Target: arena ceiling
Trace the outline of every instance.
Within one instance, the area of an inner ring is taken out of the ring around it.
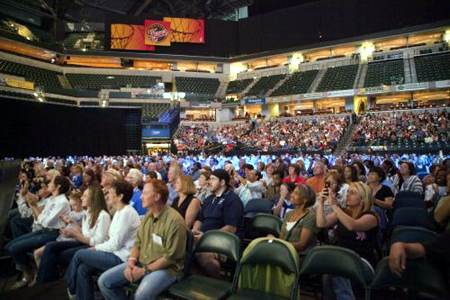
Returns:
[[[221,19],[225,20],[232,19],[237,9],[252,5],[255,0],[124,0],[30,0],[5,0],[5,2],[10,2],[18,8],[22,7],[27,10],[34,10],[39,13],[51,18],[76,22],[103,22],[105,14],[128,15],[137,17],[142,15],[161,16],[171,16],[197,18],[212,19]]]

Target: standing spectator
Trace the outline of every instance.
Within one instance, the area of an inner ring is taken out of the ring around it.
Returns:
[[[359,181],[356,169],[353,165],[346,165],[344,168],[344,172],[345,182],[348,184]]]

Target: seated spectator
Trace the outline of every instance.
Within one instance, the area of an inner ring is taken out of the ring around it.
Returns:
[[[267,188],[264,195],[264,198],[272,203],[276,203],[280,198],[280,190],[283,183],[283,181],[284,173],[280,170],[275,170],[272,175],[272,184],[269,186]]]
[[[211,174],[211,172],[209,171],[202,171],[202,173],[199,177],[198,181],[198,185],[197,192],[195,196],[201,203],[204,203],[204,200],[211,195],[210,187],[209,182]]]
[[[281,231],[280,238],[285,240],[291,243],[298,252],[303,251],[316,245],[316,235],[318,234],[319,230],[316,224],[316,216],[315,212],[308,209],[313,206],[316,200],[316,195],[311,187],[303,184],[298,184],[291,195],[291,202],[295,209],[290,211],[285,214]]]
[[[355,161],[353,164],[353,166],[356,170],[358,180],[364,183],[366,182],[366,170],[364,164],[360,161]]]
[[[99,186],[92,186],[85,190],[81,197],[81,203],[85,210],[85,214],[80,225],[70,215],[62,219],[68,226],[62,230],[59,238],[54,242],[46,243],[43,253],[37,276],[37,285],[53,281],[58,279],[58,270],[57,266],[61,264],[68,265],[77,251],[92,246],[103,243],[107,238],[111,220],[107,207],[103,192]]]
[[[176,165],[169,167],[168,176],[168,181],[167,185],[169,190],[169,194],[168,205],[171,205],[174,199],[178,196],[175,188],[175,184],[178,178],[181,174],[181,169]]]
[[[241,236],[243,228],[243,220],[244,208],[242,202],[236,194],[230,189],[229,184],[230,178],[228,173],[222,169],[214,170],[210,178],[211,191],[213,194],[206,199],[199,213],[193,228],[194,237],[197,241],[204,232],[215,229],[226,231]],[[214,253],[199,253],[197,256],[197,261],[208,276],[220,278],[220,262]]]
[[[274,164],[270,163],[265,167],[265,171],[262,173],[263,177],[262,182],[266,188],[266,189],[272,185],[273,185],[273,174],[275,170]]]
[[[252,199],[260,199],[265,191],[265,188],[262,182],[260,181],[262,177],[260,172],[256,170],[251,170],[247,172],[247,180],[235,173],[236,178],[240,181],[240,186],[235,190],[236,194],[240,197],[243,202],[245,206],[248,201]]]
[[[392,179],[394,187],[394,194],[396,194],[400,191],[410,191],[422,194],[423,192],[423,186],[421,180],[416,175],[415,166],[410,162],[404,161],[400,163],[400,168],[399,173],[395,175]]]
[[[318,197],[328,198],[329,191],[331,191],[341,209],[346,209],[346,202],[349,185],[343,182],[341,177],[336,173],[329,173],[325,175],[325,186],[323,190],[319,194],[318,192]],[[324,211],[326,215],[332,214],[333,210],[330,203],[326,199],[323,203],[324,207]],[[315,211],[318,207],[319,202],[316,202],[314,206]]]
[[[40,207],[38,203],[37,197],[32,198],[28,198],[28,203],[36,220],[41,229],[21,236],[8,243],[5,248],[10,254],[18,270],[23,272],[23,277],[13,285],[13,289],[24,287],[31,282],[35,274],[34,266],[28,253],[44,245],[48,242],[56,240],[59,234],[59,229],[65,225],[60,217],[70,214],[70,205],[65,195],[70,190],[70,181],[65,177],[61,176],[57,176],[49,183],[48,191],[52,193],[52,197],[49,198],[44,208]]]
[[[10,226],[13,239],[23,235],[39,229],[39,226],[35,222],[32,210],[28,203],[27,198],[33,198],[36,196],[29,193],[28,188],[29,184],[25,180],[24,185],[21,186],[17,200],[17,204],[18,208],[17,210],[18,214],[10,217]],[[45,181],[40,184],[41,188],[38,190],[37,195],[38,206],[42,209],[46,206],[45,205],[52,194],[48,189],[48,183]]]
[[[193,168],[190,173],[190,174],[192,177],[193,181],[199,180],[198,179],[202,172],[202,167],[201,163],[197,162],[195,162],[193,166]]]
[[[280,196],[274,208],[273,209],[273,214],[280,217],[280,218],[284,218],[285,214],[289,211],[295,209],[294,205],[290,202],[290,198],[292,193],[296,187],[294,183],[285,183],[280,186]]]
[[[201,203],[195,196],[197,191],[193,182],[192,178],[189,176],[182,175],[178,177],[175,186],[175,188],[178,195],[173,201],[171,207],[178,211],[181,215],[185,221],[187,228],[191,229],[194,223],[197,218],[198,213],[201,207]]]
[[[320,162],[315,162],[315,164],[313,170],[313,174],[314,176],[310,178],[306,181],[306,184],[310,185],[316,193],[318,193],[322,191],[325,186],[325,175],[326,169],[324,164]]]
[[[394,195],[391,189],[387,186],[382,184],[386,178],[383,168],[375,166],[369,170],[368,174],[367,179],[368,184],[372,190],[374,204],[386,210],[391,210],[394,200]]]
[[[304,179],[300,176],[301,169],[299,165],[297,164],[292,164],[288,169],[288,176],[282,181],[285,183],[293,183],[297,185],[300,184],[304,184],[306,183]]]
[[[83,173],[83,182],[81,186],[80,187],[81,190],[85,190],[87,188],[92,185],[98,184],[98,182],[95,174],[93,170],[91,169],[86,169]]]
[[[129,255],[134,242],[135,236],[140,223],[140,218],[136,211],[129,203],[133,194],[133,187],[128,182],[122,181],[116,181],[108,194],[108,202],[115,207],[116,212],[112,220],[108,233],[109,239],[88,249],[84,249],[77,251],[68,268],[65,275],[65,280],[68,286],[69,297],[76,297],[77,300],[93,300],[94,296],[93,275],[100,271],[105,271],[126,261]]]
[[[73,183],[75,188],[80,188],[83,182],[82,167],[79,165],[73,165],[72,168],[72,175],[71,179]]]
[[[359,181],[356,169],[353,165],[346,165],[344,168],[344,172],[345,182],[348,184]]]
[[[415,259],[424,258],[438,266],[447,265],[450,263],[448,254],[450,251],[450,230],[448,230],[430,241],[422,243],[409,243],[397,242],[391,245],[389,257],[389,266],[392,272],[402,278],[402,275],[407,268],[406,259]]]
[[[135,241],[127,262],[118,265],[106,271],[100,276],[98,283],[103,296],[107,300],[129,299],[123,288],[130,283],[141,282],[133,298],[137,300],[154,299],[180,277],[183,269],[186,245],[186,230],[185,223],[178,212],[166,205],[169,193],[166,184],[160,180],[150,180],[144,187],[142,198],[143,205],[149,212],[142,221],[137,233]]]
[[[374,209],[372,198],[372,193],[370,187],[363,183],[358,182],[350,184],[346,201],[347,210],[345,211],[340,208],[337,202],[334,194],[330,187],[328,197],[318,197],[317,220],[317,226],[320,228],[328,228],[337,224],[337,245],[342,247],[351,249],[361,256],[365,267],[365,272],[373,274],[377,263],[377,257],[374,250],[377,242],[377,238],[379,227],[379,221]],[[325,299],[333,299],[334,295],[348,299],[354,299],[353,293],[350,280],[342,277],[325,275],[324,278],[323,290]],[[325,199],[330,203],[333,213],[327,216],[325,215],[324,206]]]
[[[146,209],[142,207],[142,199],[141,201],[142,190],[138,187],[142,185],[143,176],[141,172],[137,169],[135,168],[131,168],[133,169],[130,169],[125,178],[125,180],[131,184],[133,188],[133,195],[131,199],[129,204],[138,212],[138,215],[142,216],[146,214],[147,210]]]
[[[158,179],[162,180],[162,176],[161,175],[157,170],[157,164],[154,162],[150,162],[148,165],[147,171],[148,169],[147,176],[151,175],[150,174],[150,172],[155,172],[156,178],[157,179]]]

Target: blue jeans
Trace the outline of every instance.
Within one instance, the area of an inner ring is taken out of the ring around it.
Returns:
[[[48,242],[56,240],[59,234],[58,230],[47,231],[45,230],[41,230],[33,232],[21,236],[9,242],[5,247],[12,257],[15,263],[18,270],[23,271],[30,269],[31,259],[28,253],[34,250],[43,246]]]
[[[10,227],[13,240],[32,231],[33,218],[32,217],[26,218],[22,218],[19,213],[19,215],[14,216],[10,218]]]
[[[105,300],[127,300],[129,299],[122,288],[130,283],[124,276],[124,271],[126,267],[127,263],[123,263],[103,273],[98,280],[98,284]],[[134,300],[150,300],[154,299],[172,284],[176,281],[176,277],[172,275],[166,270],[157,270],[143,277],[139,285],[139,287],[134,296]]]
[[[76,295],[76,300],[93,300],[94,298],[93,276],[104,271],[123,263],[123,262],[119,257],[112,253],[87,249],[77,251],[65,274],[65,280],[71,293]]]
[[[355,300],[355,298],[352,287],[351,280],[341,276],[323,275],[323,299],[328,300],[332,299],[343,300]],[[362,259],[363,262],[364,274],[366,278],[373,278],[374,274],[374,270],[368,261],[364,259]]]
[[[54,242],[50,242],[46,244],[44,250],[37,275],[36,284],[38,285],[57,280],[59,278],[58,273],[58,265],[63,264],[68,265],[73,257],[77,251],[89,247],[81,242],[75,241],[56,241]]]

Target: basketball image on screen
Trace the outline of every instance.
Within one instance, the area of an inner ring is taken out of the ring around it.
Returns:
[[[205,43],[204,30],[204,20],[198,19],[179,18],[175,18],[165,17],[164,20],[171,23],[171,42],[188,43]]]
[[[147,45],[144,43],[145,37],[145,30],[144,25],[118,24],[111,24],[111,49],[116,50],[142,50],[153,51],[155,48],[151,45]]]

